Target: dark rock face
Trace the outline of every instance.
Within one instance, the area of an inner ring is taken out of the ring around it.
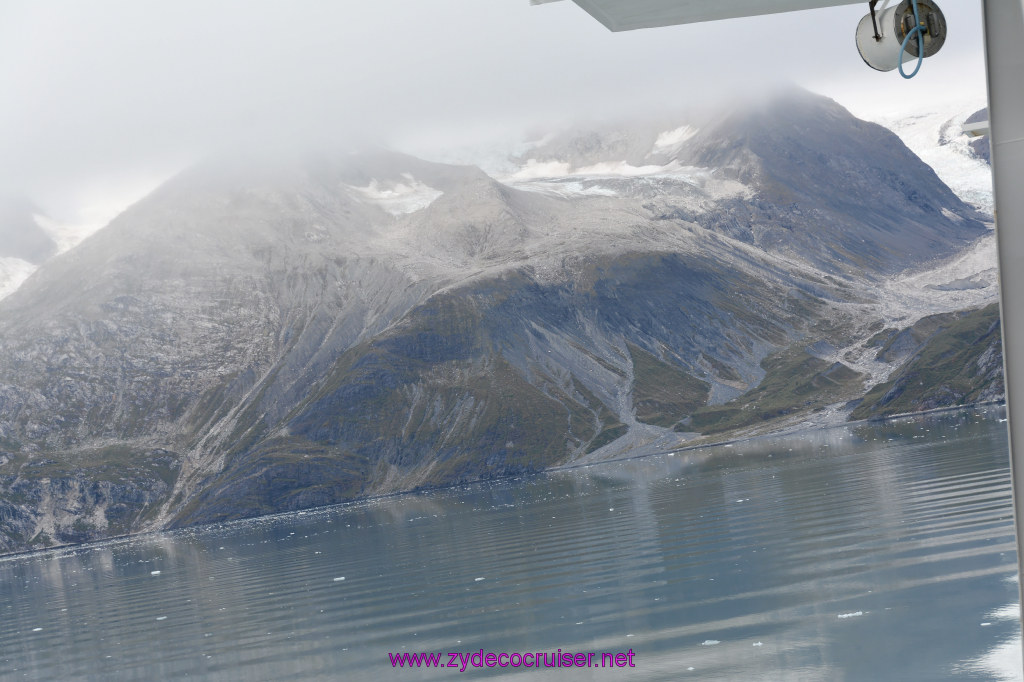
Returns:
[[[809,356],[860,341],[884,327],[849,310],[871,301],[872,284],[894,272],[958,252],[986,229],[895,136],[807,93],[791,93],[757,109],[733,114],[672,148],[641,153],[659,139],[655,131],[562,140],[545,153],[568,149],[566,163],[593,163],[614,150],[633,162],[693,167],[730,191],[719,194],[673,175],[574,181],[586,191],[558,196],[499,183],[475,168],[439,165],[388,152],[320,158],[207,164],[173,180],[73,250],[50,260],[0,308],[0,551],[315,506],[369,495],[537,470],[692,432],[719,434],[763,420],[790,418],[863,396],[863,376],[840,361]]]
[[[128,465],[119,470],[104,466],[74,469],[65,462],[52,459],[34,459],[21,466],[17,475],[0,476],[0,553],[59,544],[71,544],[131,533],[145,517],[156,511],[160,502],[167,498],[180,465],[180,456],[164,451],[150,451],[137,456],[144,466]],[[121,453],[114,458],[122,465],[126,462]]]

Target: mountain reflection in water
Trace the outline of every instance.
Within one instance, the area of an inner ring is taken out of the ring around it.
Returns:
[[[161,679],[440,680],[505,674],[520,679],[549,679],[550,671],[512,668],[395,670],[388,661],[388,652],[634,651],[636,667],[628,670],[560,670],[560,679],[701,680],[979,680],[1013,674],[1013,665],[997,661],[1017,643],[1015,557],[1006,434],[1003,408],[983,408],[839,428],[365,502],[327,509],[0,559],[0,679]]]

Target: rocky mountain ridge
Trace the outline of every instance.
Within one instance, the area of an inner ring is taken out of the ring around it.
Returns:
[[[913,355],[909,346],[869,361],[879,332],[912,326],[934,306],[948,312],[989,302],[993,290],[984,276],[974,288],[947,283],[966,253],[992,238],[982,215],[963,203],[893,135],[808,92],[790,92],[756,108],[721,117],[717,126],[674,125],[660,132],[613,131],[552,139],[521,160],[517,174],[500,182],[474,167],[432,163],[388,151],[212,162],[179,175],[74,249],[51,260],[0,305],[0,551],[309,507],[366,496],[611,457],[639,447],[665,447],[800,419],[856,401]]]

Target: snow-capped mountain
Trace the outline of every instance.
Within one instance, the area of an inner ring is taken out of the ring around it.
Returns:
[[[995,293],[968,257],[991,232],[982,215],[961,201],[891,131],[856,119],[830,100],[794,91],[705,120],[644,122],[550,134],[512,159],[508,175],[496,179],[475,166],[438,164],[387,150],[279,159],[221,159],[194,168],[166,183],[77,247],[50,260],[0,305],[0,550],[316,506],[358,497],[611,457],[636,448],[660,448],[849,414],[857,400],[869,415],[904,406],[914,360],[933,339],[959,353],[956,376],[928,375],[927,405],[993,398],[1000,390],[997,320],[985,305]]]

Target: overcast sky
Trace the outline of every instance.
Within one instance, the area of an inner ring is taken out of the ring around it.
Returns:
[[[834,98],[858,115],[932,107],[951,98],[983,102],[985,89],[979,0],[942,0],[950,29],[946,45],[912,81],[866,68],[854,48],[854,29],[868,4],[771,16],[614,34],[569,1],[530,7],[528,0],[234,0],[112,1],[0,0],[0,181],[6,190],[26,192],[59,219],[72,221],[125,201],[190,161],[231,144],[286,144],[313,139],[375,141],[400,147],[490,135],[555,118],[607,115],[652,107],[680,107],[725,93],[738,93],[785,79]]]

